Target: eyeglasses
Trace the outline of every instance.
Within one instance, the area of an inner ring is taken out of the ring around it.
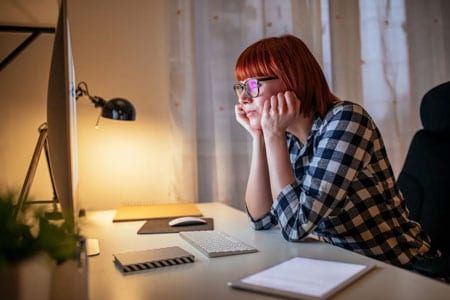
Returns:
[[[242,83],[237,83],[233,85],[233,88],[237,96],[240,97],[245,90],[247,96],[252,98],[260,96],[259,95],[259,89],[261,85],[260,81],[265,81],[269,80],[278,79],[277,77],[262,77],[258,78],[250,78],[248,79]]]

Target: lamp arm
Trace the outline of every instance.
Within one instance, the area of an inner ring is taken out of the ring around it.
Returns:
[[[103,107],[104,106],[106,102],[103,98],[96,96],[88,96],[92,103],[94,103],[95,108],[99,107]]]
[[[82,81],[77,85],[76,94],[76,100],[83,96],[87,96],[89,98],[96,108],[98,107],[102,107],[105,105],[106,101],[102,98],[98,96],[91,96],[89,92],[88,87],[86,82]]]

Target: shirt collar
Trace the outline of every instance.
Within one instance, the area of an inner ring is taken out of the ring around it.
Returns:
[[[323,123],[323,121],[319,114],[317,112],[314,117],[314,120],[312,126],[311,131],[308,136],[306,141],[305,145],[309,144],[310,140],[316,135]],[[296,136],[289,132],[286,132],[286,137],[291,140],[294,140],[299,146],[299,148],[302,148],[304,145]]]

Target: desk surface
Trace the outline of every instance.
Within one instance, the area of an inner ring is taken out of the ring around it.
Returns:
[[[250,227],[246,214],[238,210],[219,203],[199,203],[198,207],[205,217],[214,217],[215,229],[228,233],[256,247],[260,252],[251,254],[214,258],[208,258],[194,248],[175,233],[163,234],[138,235],[137,231],[145,221],[113,223],[114,211],[105,211],[89,212],[80,223],[82,234],[87,237],[99,239],[100,255],[89,258],[89,290],[90,300],[112,299],[170,299],[275,299],[268,296],[229,288],[226,283],[282,262],[292,257],[298,256],[355,263],[377,262],[377,268],[336,294],[332,299],[450,299],[450,286],[414,273],[380,262],[328,244],[314,241],[295,243],[285,241],[278,229],[266,231],[255,231]],[[151,270],[137,274],[123,275],[113,264],[113,253],[165,247],[179,246],[195,255],[194,263],[173,266]]]

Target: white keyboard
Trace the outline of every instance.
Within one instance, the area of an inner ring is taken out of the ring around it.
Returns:
[[[197,249],[204,254],[209,257],[216,257],[249,253],[257,252],[257,249],[244,243],[229,235],[220,231],[214,230],[207,230],[205,231],[189,231],[179,232],[179,235]]]

